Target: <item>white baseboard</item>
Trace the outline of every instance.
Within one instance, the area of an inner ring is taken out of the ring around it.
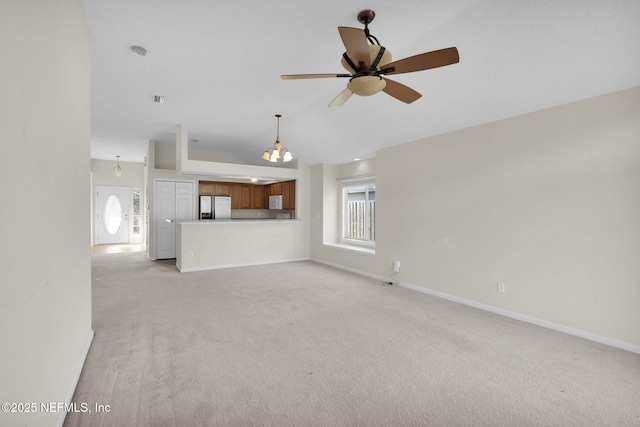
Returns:
[[[297,258],[295,259],[285,259],[247,263],[234,264],[214,265],[197,267],[185,268],[181,268],[176,263],[176,265],[181,273],[188,272],[203,271],[219,269],[231,268],[264,265],[283,263],[291,262],[306,261],[310,260],[310,258]]]
[[[473,301],[436,291],[402,282],[398,282],[399,286],[466,305],[525,322],[589,340],[628,351],[635,353],[640,354],[640,345],[625,342],[567,326],[529,316]]]
[[[319,263],[323,264],[343,270],[348,271],[353,273],[371,278],[377,280],[385,281],[386,279],[384,277],[368,273],[360,270],[354,269],[337,264],[318,259],[312,258],[309,260]]]
[[[635,353],[640,354],[640,345],[625,342],[567,326],[529,316],[480,303],[426,288],[402,282],[396,282],[398,286],[427,294],[433,296],[487,311],[500,315],[533,324],[553,330],[582,338],[603,344]],[[312,261],[324,264],[347,271],[368,277],[376,280],[387,281],[385,277],[375,275],[321,260],[312,258]]]
[[[66,405],[70,405],[81,374],[89,351],[94,337],[94,331],[90,329],[90,333],[83,353],[78,367],[65,401]],[[64,423],[66,416],[67,412],[62,410],[59,414],[58,419],[56,426],[58,427],[62,427]]]

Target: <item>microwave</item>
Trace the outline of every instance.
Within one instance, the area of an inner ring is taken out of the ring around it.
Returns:
[[[273,196],[269,196],[269,209],[272,210],[281,210],[283,209],[282,204],[282,195],[271,195]]]

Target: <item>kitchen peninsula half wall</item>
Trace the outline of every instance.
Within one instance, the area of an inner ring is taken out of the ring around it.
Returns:
[[[294,219],[231,220],[200,221],[196,220],[176,220],[176,265],[180,272],[186,272],[285,262],[308,260],[309,254],[305,244],[306,239],[303,221]]]

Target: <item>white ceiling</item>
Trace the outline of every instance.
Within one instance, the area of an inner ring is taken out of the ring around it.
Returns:
[[[355,158],[371,158],[378,149],[640,85],[640,1],[634,0],[483,0],[366,0],[327,0],[311,2],[302,0],[238,1],[200,0],[84,0],[92,46],[92,93],[91,158],[113,159],[120,154],[123,161],[142,162],[148,139],[173,146],[179,123],[188,125],[189,137],[201,140],[190,147],[218,151],[248,164],[266,165],[260,156],[276,138],[276,113],[282,114],[280,133],[282,144],[306,164],[349,162]],[[369,30],[397,59],[456,45],[460,54],[460,64],[393,77],[397,81],[418,91],[424,96],[409,106],[382,92],[370,97],[353,96],[344,106],[328,109],[327,105],[345,86],[347,79],[281,80],[280,74],[315,73],[344,73],[339,61],[344,50],[337,26],[363,27],[355,17],[363,9],[373,9],[377,14]],[[149,50],[145,58],[133,55],[129,49],[136,44]],[[163,105],[152,103],[153,94],[167,97]]]

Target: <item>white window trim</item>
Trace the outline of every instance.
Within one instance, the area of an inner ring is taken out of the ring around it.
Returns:
[[[341,194],[340,213],[341,223],[339,241],[340,246],[358,251],[369,252],[373,250],[375,254],[375,241],[368,241],[344,237],[346,233],[347,222],[346,219],[346,199],[347,197],[344,188],[356,185],[375,185],[375,176],[369,176],[371,177],[352,179],[344,179],[342,182],[340,194]]]
[[[373,247],[367,248],[359,246],[349,244],[337,243],[324,243],[323,245],[325,246],[352,252],[360,253],[368,255],[375,255],[375,248]]]

